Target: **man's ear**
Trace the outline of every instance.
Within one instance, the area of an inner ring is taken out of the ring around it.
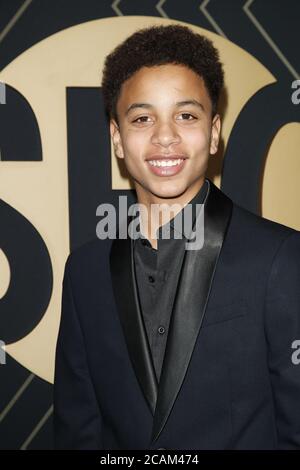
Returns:
[[[119,158],[124,158],[123,147],[122,148],[121,137],[119,127],[115,120],[111,118],[110,123],[110,132],[113,144],[114,150],[115,155]]]
[[[217,152],[220,135],[221,127],[221,119],[219,114],[215,114],[215,115],[212,122],[211,134],[210,153],[210,154],[214,154]]]

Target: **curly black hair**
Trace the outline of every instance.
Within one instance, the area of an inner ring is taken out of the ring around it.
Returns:
[[[220,93],[224,82],[224,74],[222,64],[219,59],[219,53],[210,40],[204,36],[196,33],[186,26],[180,25],[168,25],[164,26],[152,26],[138,30],[131,35],[114,49],[106,58],[104,64],[102,82],[102,90],[105,108],[108,118],[114,118],[118,124],[118,118],[116,108],[122,84],[143,66],[153,66],[167,64],[174,64],[185,65],[202,77],[211,99],[213,116],[216,112]]]

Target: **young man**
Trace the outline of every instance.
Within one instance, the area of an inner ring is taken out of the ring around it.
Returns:
[[[138,202],[146,207],[146,212],[141,212],[139,236],[89,242],[71,253],[66,262],[63,286],[62,315],[57,346],[54,391],[55,448],[95,449],[300,449],[300,368],[297,350],[300,343],[300,232],[257,216],[236,205],[205,176],[209,157],[217,152],[221,123],[216,107],[223,84],[223,72],[217,51],[209,40],[182,26],[154,26],[138,31],[117,47],[106,59],[102,85],[115,153],[125,164],[134,181]],[[187,249],[188,238],[178,220],[192,206],[193,224],[201,231],[196,214],[200,203],[204,208],[204,243],[197,249]],[[171,218],[150,213],[153,205],[168,207],[175,203],[179,205]],[[161,235],[166,227],[170,239]]]

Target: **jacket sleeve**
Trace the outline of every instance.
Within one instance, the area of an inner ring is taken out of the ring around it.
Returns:
[[[55,357],[54,396],[54,449],[102,449],[101,433],[102,421],[100,412],[89,372],[84,341],[73,297],[69,269],[71,255],[69,255],[65,265],[63,284],[61,308],[61,317]]]
[[[283,241],[274,258],[269,278],[266,298],[265,313],[265,324],[268,347],[268,363],[273,394],[278,440],[278,449],[300,449],[300,337],[300,232],[294,231]]]

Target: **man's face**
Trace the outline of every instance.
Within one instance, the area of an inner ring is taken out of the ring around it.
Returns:
[[[125,164],[129,173],[133,178],[139,199],[145,199],[156,201],[160,199],[192,197],[200,188],[204,180],[210,154],[216,153],[218,145],[220,129],[220,117],[216,114],[212,120],[212,107],[210,98],[203,81],[194,71],[182,65],[167,64],[153,67],[144,67],[139,70],[122,85],[120,96],[117,105],[119,127],[113,119],[110,123],[110,128],[115,150],[117,157],[125,159]]]

